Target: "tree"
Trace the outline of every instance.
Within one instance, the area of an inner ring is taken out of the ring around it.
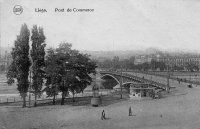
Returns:
[[[16,78],[18,83],[17,86],[18,86],[17,88],[21,95],[23,99],[23,106],[21,107],[26,107],[26,97],[29,85],[28,78],[29,72],[29,68],[31,64],[30,62],[29,55],[29,39],[30,33],[28,28],[26,24],[23,24],[21,28],[20,33],[17,37],[17,38],[14,43],[14,47],[11,52],[13,61],[12,62],[11,67],[10,65],[9,70],[7,74],[8,81],[10,84],[14,82],[13,78]],[[10,80],[12,81],[9,81]]]
[[[55,98],[59,91],[59,87],[62,80],[61,69],[63,67],[59,65],[61,64],[57,61],[59,60],[58,55],[56,55],[55,50],[51,48],[47,50],[47,54],[45,62],[46,64],[45,70],[46,76],[45,75],[46,79],[46,86],[45,90],[48,96],[48,97],[52,97],[53,95],[53,104],[55,104]]]
[[[184,70],[184,66],[182,65],[183,66],[175,65],[171,68],[173,72],[174,71],[183,71]]]
[[[114,56],[112,60],[113,71],[114,70],[115,70],[119,68],[121,68],[119,61],[119,57],[118,56]]]
[[[123,59],[125,60],[120,61],[120,67],[121,65],[123,69],[127,70],[129,67],[130,62],[129,61],[128,59]]]
[[[165,63],[163,62],[157,62],[157,65],[160,70],[161,71],[165,71],[163,70],[167,69],[167,67]]]
[[[72,80],[71,84],[69,86],[69,90],[73,95],[73,101],[75,101],[74,98],[74,94],[77,93],[83,92],[83,90],[88,86],[86,85],[90,85],[92,81],[92,78],[90,76],[91,72],[92,74],[96,74],[95,68],[97,67],[95,62],[90,59],[90,55],[85,54],[81,54],[77,51],[72,51],[72,55],[70,59],[71,59],[70,62],[72,68],[71,68],[70,72],[73,72],[69,74],[73,77]]]
[[[199,69],[198,65],[193,62],[189,62],[191,63],[186,63],[186,66],[185,66],[187,70],[192,72],[197,71],[199,71]]]
[[[44,56],[45,58],[45,51],[44,49],[46,45],[45,42],[45,38],[43,30],[43,28],[37,28],[37,27],[35,24],[32,29],[32,37],[31,35],[32,45],[31,55],[32,61],[32,67],[33,77],[32,75],[33,80],[32,87],[34,91],[35,98],[35,102],[34,106],[37,106],[37,97],[40,96],[43,82],[44,75],[45,73],[43,69],[44,69],[45,65]]]
[[[9,85],[11,85],[16,81],[13,79],[17,77],[17,71],[16,66],[14,62],[14,60],[9,67],[8,69],[7,76],[7,84]]]
[[[102,68],[111,69],[112,67],[112,61],[109,59],[104,60],[101,64],[100,62],[100,68]]]
[[[134,65],[135,61],[135,57],[133,56],[132,55],[129,59],[129,61],[128,68],[133,69],[134,69],[135,63]]]
[[[79,53],[79,51],[71,49],[72,45],[68,43],[61,43],[58,48],[54,49],[56,50],[51,50],[51,52],[48,52],[48,57],[46,61],[46,70],[45,70],[47,74],[47,84],[53,86],[54,84],[57,88],[62,94],[61,105],[64,105],[64,100],[67,95],[71,92],[73,94],[83,92],[83,91],[92,81],[92,80],[90,76],[91,73],[95,73],[96,64],[92,61],[90,60],[89,55]],[[55,72],[55,75],[51,74]],[[74,98],[73,96],[73,100],[74,102]]]
[[[65,78],[66,82],[65,82],[67,86],[68,84],[68,91],[72,93],[73,97],[73,102],[75,102],[74,96],[77,91],[78,94],[79,86],[79,81],[77,77],[76,79],[76,72],[75,74],[76,71],[72,69],[66,73]]]
[[[142,65],[142,69],[145,71],[148,71],[149,67],[149,65],[146,61],[145,63],[141,64]]]
[[[69,79],[67,75],[67,73],[69,70],[69,66],[65,66],[68,64],[70,57],[71,53],[71,49],[72,45],[68,43],[60,43],[58,49],[57,47],[55,51],[56,53],[56,62],[58,66],[57,68],[59,76],[59,87],[58,87],[60,92],[62,93],[61,105],[64,105],[64,100],[65,98],[68,94],[69,90],[69,86],[66,82],[66,80],[69,81],[68,79]]]
[[[151,65],[151,69],[154,70],[156,70],[157,66],[156,65],[157,61],[154,59],[152,59],[150,65]]]

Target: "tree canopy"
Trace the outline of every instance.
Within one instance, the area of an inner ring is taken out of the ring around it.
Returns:
[[[32,42],[32,48],[30,53],[32,61],[32,70],[33,76],[32,89],[34,90],[35,100],[35,107],[37,104],[37,96],[40,96],[41,91],[43,82],[43,80],[45,73],[43,69],[44,69],[45,65],[44,56],[45,58],[45,48],[46,44],[45,43],[45,39],[46,39],[44,35],[43,28],[39,27],[39,29],[35,24],[32,29],[32,34],[31,38]]]
[[[10,84],[14,83],[14,79],[12,78],[16,78],[18,83],[17,86],[17,88],[19,92],[23,99],[23,107],[26,107],[26,95],[28,90],[29,84],[28,78],[29,72],[29,68],[31,64],[29,57],[29,39],[30,33],[28,28],[26,24],[23,24],[21,28],[20,33],[17,37],[17,38],[14,43],[14,47],[12,50],[11,55],[12,53],[12,58],[13,60],[11,65],[7,74],[8,82]]]
[[[73,94],[83,92],[83,91],[92,81],[90,74],[95,74],[96,63],[92,61],[91,60],[87,54],[81,54],[79,51],[71,49],[72,45],[68,43],[61,43],[58,48],[54,49],[49,49],[47,53],[46,60],[46,67],[45,71],[46,73],[47,83],[46,81],[48,95],[52,96],[56,95],[58,91],[62,92],[62,99],[61,103],[63,106],[65,96],[69,94],[70,91]]]

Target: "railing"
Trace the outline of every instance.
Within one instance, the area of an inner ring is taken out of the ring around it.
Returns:
[[[11,96],[8,96],[4,95],[6,96],[0,96],[0,106],[5,104],[14,103],[23,102],[21,97],[19,96],[13,96],[15,97]],[[92,91],[88,91],[88,92],[76,94],[74,97],[76,98],[83,97],[89,97],[93,96],[93,92]],[[52,97],[48,97],[47,99],[46,95],[42,95],[41,97],[36,100],[38,101],[42,101],[51,100],[54,98]],[[99,94],[102,96],[103,95],[111,95],[109,94],[113,91],[109,90],[100,90]],[[31,102],[34,102],[34,95],[30,95],[32,96],[31,98]],[[57,95],[56,99],[61,99],[61,95]],[[26,98],[27,101],[26,102],[30,101],[29,100],[28,95]],[[72,98],[72,95],[67,96],[69,97],[65,97],[68,98]]]
[[[184,79],[172,76],[169,76],[169,79],[176,80],[178,81],[187,83],[200,85],[200,82],[198,81],[194,81],[186,79]],[[139,71],[135,71],[133,72],[139,73],[151,75],[160,77],[167,78],[168,75],[159,74],[154,72],[147,72]]]
[[[123,72],[129,72],[140,73],[145,74],[152,75],[160,77],[167,78],[168,75],[165,75],[158,72],[159,73],[151,71],[150,72],[148,71],[131,70],[123,70]],[[169,76],[169,79],[176,80],[182,82],[193,84],[200,85],[200,81],[194,81],[187,79],[180,78],[172,76]],[[106,71],[106,69],[102,69],[102,71],[100,72],[113,72],[113,70],[108,70]],[[116,72],[115,70],[114,72]]]
[[[19,96],[14,96],[16,97],[11,96],[9,97],[4,96],[2,97],[1,95],[0,100],[0,104],[4,104],[13,103],[23,102],[22,98]],[[53,98],[51,97],[47,98],[43,96],[42,97],[37,99],[37,101],[51,100]],[[27,102],[29,101],[28,95],[26,98]],[[34,97],[33,98],[32,96],[31,101],[34,101]]]

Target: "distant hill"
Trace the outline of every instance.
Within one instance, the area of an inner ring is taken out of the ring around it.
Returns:
[[[102,60],[108,59],[112,59],[114,56],[118,56],[121,59],[129,59],[131,56],[144,55],[158,54],[163,55],[169,55],[173,56],[180,55],[199,55],[200,53],[199,53],[195,51],[178,50],[162,50],[155,48],[149,48],[145,50],[130,50],[124,51],[120,50],[116,51],[90,51],[84,50],[86,51],[80,51],[81,53],[85,53],[90,54],[92,59],[97,59],[101,61]]]
[[[92,58],[99,59],[111,59],[115,56],[117,56],[121,59],[127,59],[131,57],[132,56],[142,55],[146,55],[155,54],[162,53],[162,51],[158,49],[154,48],[149,48],[145,50],[127,50],[123,51],[125,50],[111,51],[90,51],[84,50],[86,51],[81,51],[79,52],[86,53],[90,54]]]
[[[100,60],[111,59],[115,56],[117,56],[121,59],[127,59],[131,57],[132,56],[142,55],[159,54],[166,54],[174,56],[177,55],[184,55],[191,54],[198,55],[200,54],[200,50],[199,52],[195,51],[183,50],[161,50],[157,48],[148,48],[144,50],[123,50],[107,51],[94,51],[82,50],[79,52],[84,53],[90,54],[92,59],[96,59]],[[11,52],[12,48],[10,47],[1,47],[0,50],[1,57],[4,57],[5,55],[6,50],[8,53]]]

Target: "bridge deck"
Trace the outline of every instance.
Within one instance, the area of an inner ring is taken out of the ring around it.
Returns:
[[[122,73],[122,74],[118,72],[111,72],[105,71],[101,71],[100,74],[111,74],[109,75],[119,76],[123,78],[127,78],[132,80],[137,81],[141,83],[145,83],[150,84],[155,87],[165,90],[167,86],[167,85],[154,81],[139,77],[132,75],[125,73],[127,74]]]

